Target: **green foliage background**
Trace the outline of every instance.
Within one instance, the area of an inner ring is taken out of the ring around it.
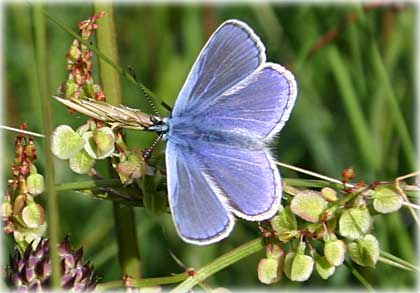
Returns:
[[[237,18],[247,22],[261,38],[267,49],[267,60],[284,65],[294,72],[298,85],[298,99],[290,120],[271,148],[279,161],[309,169],[339,179],[343,169],[351,165],[356,169],[357,179],[369,183],[375,180],[390,180],[415,170],[415,63],[415,7],[409,4],[368,8],[357,5],[282,5],[278,4],[232,5],[140,5],[127,4],[114,7],[121,67],[133,66],[139,80],[160,97],[172,106],[192,65],[205,42],[214,29],[226,19]],[[37,81],[35,62],[32,10],[27,4],[5,6],[4,38],[5,76],[5,125],[16,126],[26,121],[32,131],[43,132],[40,101],[36,99]],[[231,236],[223,242],[205,247],[184,244],[176,234],[169,214],[154,219],[139,207],[136,211],[138,233],[144,277],[163,276],[183,271],[169,253],[173,253],[188,267],[199,268],[221,254],[259,235],[256,224],[239,220]],[[75,192],[63,192],[59,194],[61,235],[70,234],[75,247],[83,245],[87,256],[93,263],[102,281],[116,280],[121,277],[117,259],[117,249],[113,226],[111,203],[89,199]],[[397,213],[376,217],[374,234],[378,237],[382,249],[411,262],[416,260],[415,225],[407,210],[403,209]],[[73,38],[49,21],[48,26],[49,75],[52,95],[66,77],[65,56]],[[211,286],[268,288],[258,282],[256,268],[260,253],[235,264],[209,279]],[[376,269],[356,267],[375,288],[413,288],[416,275],[379,263]],[[290,282],[285,278],[273,287],[284,288],[300,287],[357,288],[361,285],[343,265],[329,281],[323,281],[314,273],[310,280],[304,284]],[[48,5],[47,11],[76,31],[78,22],[94,14],[91,5]],[[151,109],[136,88],[122,78],[124,104],[151,113]],[[69,115],[64,107],[51,99],[54,106],[54,125],[67,124],[77,127],[84,122],[84,116]],[[88,177],[71,173],[66,162],[56,160],[56,183],[84,180]],[[13,156],[14,133],[6,133],[2,167],[8,177]],[[128,131],[129,145],[149,146],[154,138],[153,134]],[[338,29],[336,37],[319,49],[309,53],[323,35],[334,28]],[[38,167],[44,174],[43,139],[36,139],[39,154]],[[3,250],[7,254],[12,253],[12,241],[7,237]],[[301,175],[282,168],[283,177],[303,177]],[[350,15],[357,19],[349,20]]]

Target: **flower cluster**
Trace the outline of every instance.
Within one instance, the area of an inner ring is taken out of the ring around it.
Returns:
[[[129,150],[122,138],[121,132],[113,131],[110,127],[102,126],[97,126],[101,123],[96,123],[92,120],[89,120],[75,131],[69,125],[60,125],[54,131],[52,138],[52,152],[58,158],[64,160],[69,160],[70,169],[79,174],[94,174],[95,172],[90,173],[96,161],[110,157],[114,160],[113,165],[120,177],[122,183],[127,184],[131,183],[134,179],[138,178],[145,174],[146,170],[146,165],[144,161],[142,152],[139,150]]]
[[[130,150],[125,143],[120,129],[116,127],[109,127],[103,122],[107,118],[101,119],[105,114],[101,112],[75,130],[67,125],[59,125],[52,134],[52,151],[57,158],[69,161],[70,169],[79,174],[95,174],[93,167],[96,161],[111,157],[113,161],[113,166],[121,178],[122,183],[128,184],[145,174],[146,168],[142,152],[136,149]],[[74,40],[67,56],[67,64],[66,69],[70,72],[68,78],[63,84],[60,90],[65,99],[74,101],[85,100],[87,104],[89,99],[104,102],[106,97],[99,84],[95,83],[93,76],[93,52],[78,40]],[[98,28],[96,21],[105,15],[103,11],[78,24],[82,40],[88,40]],[[109,111],[115,110],[117,115],[137,115],[128,108],[118,109],[109,105]]]
[[[24,253],[16,250],[14,255],[11,259],[11,263],[8,272],[8,279],[17,290],[26,292],[35,290],[40,291],[50,288],[51,282],[51,264],[49,252],[49,241],[43,238],[35,247],[28,246]],[[88,263],[83,263],[83,252],[81,248],[76,251],[71,249],[69,238],[67,236],[59,245],[58,250],[58,254],[61,261],[61,289],[72,290],[76,292],[91,290],[95,288],[97,281],[93,276],[93,267]]]
[[[67,55],[67,61],[66,70],[70,72],[67,80],[63,84],[60,90],[66,98],[78,98],[89,97],[94,98],[97,100],[104,100],[105,96],[99,85],[94,82],[92,72],[93,68],[92,51],[85,45],[75,38],[72,44]],[[88,40],[93,33],[99,27],[95,22],[99,19],[104,16],[105,12],[101,12],[78,24],[82,40]]]
[[[47,225],[45,219],[45,212],[43,207],[39,204],[35,202],[35,198],[44,192],[44,179],[42,175],[38,173],[37,169],[34,163],[37,157],[36,150],[33,139],[23,134],[19,134],[15,141],[15,158],[12,167],[12,179],[9,180],[5,196],[1,208],[1,214],[4,225],[4,232],[9,234],[13,233],[14,238],[20,250],[24,251],[31,242],[35,246],[45,233]],[[22,124],[21,129],[27,129],[26,124]]]
[[[327,187],[319,191],[309,190],[299,190],[287,187],[286,192],[290,197],[286,199],[286,204],[280,207],[278,215],[271,219],[269,227],[269,244],[266,248],[266,258],[261,259],[258,268],[259,279],[262,283],[271,284],[279,281],[284,273],[289,280],[302,282],[307,280],[315,270],[322,279],[327,279],[334,274],[337,267],[343,264],[347,252],[352,261],[361,266],[374,267],[378,261],[380,252],[378,240],[371,233],[373,226],[373,214],[396,212],[403,205],[403,199],[391,183],[367,186],[362,183],[354,185],[348,183],[354,176],[354,170],[344,170],[343,175],[343,189],[337,190]],[[287,253],[285,250],[285,243],[289,243],[291,248]]]

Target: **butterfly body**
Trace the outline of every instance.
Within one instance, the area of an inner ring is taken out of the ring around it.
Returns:
[[[197,59],[177,99],[171,117],[163,120],[157,129],[165,133],[164,138],[167,142],[166,151],[166,161],[169,203],[176,228],[181,238],[190,243],[202,245],[216,242],[228,236],[233,229],[235,216],[252,221],[260,221],[272,217],[279,209],[282,191],[280,174],[268,149],[267,145],[282,128],[288,119],[296,97],[296,85],[293,75],[283,67],[277,64],[265,62],[265,49],[259,38],[245,23],[235,20],[229,20],[222,24],[211,37]]]

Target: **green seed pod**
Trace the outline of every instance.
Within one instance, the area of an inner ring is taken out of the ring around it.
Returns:
[[[316,259],[315,269],[322,279],[326,280],[327,279],[335,273],[335,266],[331,265],[324,256],[317,256]]]
[[[350,255],[353,261],[362,266],[375,267],[376,263],[379,258],[379,243],[373,235],[369,234],[361,239],[359,239],[355,242],[350,243],[348,246]]]
[[[86,174],[92,169],[95,164],[96,160],[89,156],[87,152],[83,149],[77,154],[71,158],[69,159],[69,163],[70,169],[76,173],[81,174]]]
[[[288,207],[284,208],[280,206],[279,214],[270,220],[273,229],[276,233],[278,237],[279,240],[283,242],[287,242],[289,239],[293,238],[296,233],[297,227],[297,221],[295,216]]]
[[[259,261],[257,272],[258,270],[258,278],[261,283],[268,284],[272,284],[278,282],[281,278],[281,272],[279,272],[279,260],[272,258],[264,258]]]
[[[375,189],[373,196],[374,198],[373,205],[375,210],[381,213],[389,213],[394,212],[400,209],[402,205],[403,201],[403,198],[393,189],[389,187],[384,186],[380,186]]]
[[[26,182],[27,188],[29,193],[34,196],[38,195],[44,192],[45,185],[44,182],[44,176],[38,173],[32,173],[27,177]]]
[[[367,208],[368,207],[359,207],[355,208],[351,208],[343,212],[339,220],[339,231],[341,235],[347,238],[352,240],[361,238],[370,230],[372,226],[373,220]]]
[[[54,155],[60,159],[66,160],[77,154],[81,150],[82,150],[85,144],[85,140],[69,126],[65,125],[59,125],[54,131],[52,135],[51,148]]]
[[[302,282],[308,280],[311,275],[313,271],[314,261],[312,257],[303,254],[292,252],[286,254],[284,271],[286,275],[290,280]]]
[[[292,200],[290,207],[294,214],[305,220],[309,222],[314,223],[318,222],[320,217],[324,211],[327,207],[327,202],[322,198],[318,192],[308,190],[306,191],[302,191],[297,194]]]
[[[342,240],[336,239],[332,240],[329,240],[325,241],[324,250],[324,255],[327,261],[333,266],[340,266],[344,261],[346,249],[345,243]]]

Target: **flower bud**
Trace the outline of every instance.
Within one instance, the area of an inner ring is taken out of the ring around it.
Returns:
[[[321,196],[325,199],[330,202],[335,202],[337,199],[337,194],[336,190],[333,189],[329,187],[324,187],[321,191]]]

